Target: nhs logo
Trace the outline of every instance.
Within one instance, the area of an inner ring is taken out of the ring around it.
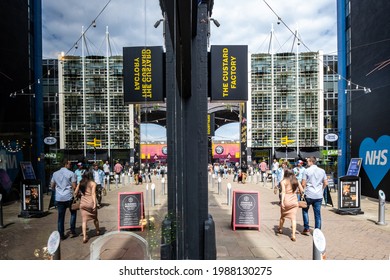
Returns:
[[[375,190],[379,184],[388,172],[390,168],[390,153],[389,155],[390,147],[390,136],[383,135],[376,142],[371,138],[365,138],[362,142],[359,149],[359,155],[363,160],[363,167],[369,178]]]

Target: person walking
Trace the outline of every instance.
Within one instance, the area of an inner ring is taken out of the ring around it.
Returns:
[[[234,174],[233,181],[234,182],[235,182],[237,178],[238,181],[239,167],[239,162],[236,162],[233,169]]]
[[[75,173],[70,170],[71,166],[71,162],[67,159],[63,159],[63,167],[57,171],[53,173],[51,181],[51,188],[55,190],[55,197],[58,215],[57,225],[61,240],[67,239],[67,235],[65,235],[64,225],[65,219],[66,209],[69,208],[71,216],[70,219],[70,227],[71,237],[76,237],[77,235],[75,230],[77,214],[77,210],[72,210],[71,207],[73,201],[74,191],[76,189],[76,185],[77,179]]]
[[[136,185],[140,184],[139,183],[139,176],[140,168],[138,162],[135,162],[133,168],[134,180]]]
[[[245,161],[242,161],[241,167],[242,179],[242,184],[245,184],[246,182],[248,167]]]
[[[277,176],[276,174],[279,167],[279,161],[278,163],[277,159],[273,159],[272,168],[272,187],[270,188],[275,188],[277,184]]]
[[[302,184],[303,175],[305,171],[305,168],[303,166],[303,162],[302,160],[298,160],[296,167],[294,167],[293,171],[296,177],[300,184],[301,182]],[[301,194],[299,193],[296,195],[298,196],[298,200],[300,200],[300,198]],[[302,194],[303,196],[303,193]]]
[[[296,165],[293,170],[294,173],[300,183],[302,182],[304,171],[305,173],[305,168],[303,166],[303,162],[302,160],[298,160]]]
[[[296,241],[296,214],[299,207],[298,204],[297,191],[304,192],[301,183],[297,179],[293,172],[289,169],[284,169],[284,177],[280,184],[281,186],[281,215],[279,221],[278,233],[281,234],[283,233],[283,226],[286,218],[291,220],[291,229],[292,231],[290,239],[293,241]]]
[[[146,167],[146,171],[147,175],[146,173],[148,179],[150,183],[152,183],[151,172],[152,174],[151,165],[148,163]]]
[[[305,197],[307,204],[307,208],[302,208],[303,219],[304,225],[303,235],[309,235],[310,231],[309,222],[309,217],[308,212],[311,204],[313,208],[315,223],[315,228],[321,229],[321,208],[323,196],[323,190],[327,185],[327,177],[324,169],[320,168],[316,165],[316,158],[312,156],[307,159],[307,163],[308,167],[303,175],[302,184],[305,193]]]
[[[280,184],[284,177],[284,173],[285,171],[288,167],[288,163],[287,161],[283,161],[281,167],[280,165],[276,172],[276,185],[274,189],[274,192],[276,195],[279,189],[279,197],[281,198],[280,194],[281,192],[281,188]]]
[[[103,169],[105,176],[105,187],[108,192],[110,189],[110,165],[108,160],[107,159],[103,165]]]
[[[261,174],[261,182],[265,182],[263,181],[266,180],[266,176],[265,175],[268,169],[268,165],[264,159],[263,159],[261,163],[260,162],[259,167]]]
[[[82,225],[83,243],[87,243],[89,239],[87,233],[87,221],[93,220],[95,226],[96,232],[96,236],[100,235],[99,221],[98,218],[97,204],[96,193],[97,185],[94,181],[93,173],[89,171],[84,173],[82,179],[76,188],[75,193],[81,194],[80,207],[80,211],[82,218]]]
[[[77,165],[78,168],[74,171],[74,172],[76,176],[77,180],[76,184],[79,184],[80,180],[81,181],[83,173],[85,172],[85,168],[84,170],[83,165],[80,161]]]
[[[97,207],[99,208],[101,207],[102,195],[104,182],[105,174],[99,167],[97,163],[94,163],[92,172],[94,181],[96,184],[96,189]]]
[[[116,164],[114,166],[115,180],[116,180],[119,185],[120,183],[120,179],[123,168],[123,167],[118,160],[117,162],[116,160]]]

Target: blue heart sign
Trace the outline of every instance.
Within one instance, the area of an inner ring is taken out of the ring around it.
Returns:
[[[375,190],[379,184],[388,172],[390,168],[390,156],[389,152],[390,148],[390,136],[383,135],[376,142],[371,138],[365,138],[360,145],[359,152],[359,156],[364,160],[362,165],[370,180]]]

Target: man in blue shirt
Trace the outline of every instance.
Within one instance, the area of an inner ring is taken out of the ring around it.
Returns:
[[[77,210],[72,210],[71,207],[73,200],[74,191],[76,187],[76,175],[70,170],[71,166],[71,162],[65,158],[63,162],[64,165],[61,169],[53,173],[51,181],[51,188],[55,190],[55,196],[58,214],[58,231],[62,240],[66,239],[66,236],[64,232],[64,223],[65,219],[66,209],[69,208],[71,214],[70,223],[70,229],[72,238],[77,236],[75,229],[77,213]]]
[[[77,185],[79,184],[85,171],[85,169],[83,169],[83,165],[80,161],[77,165],[78,169],[76,169],[74,173],[75,173],[77,180]]]
[[[100,208],[101,206],[102,194],[105,176],[105,174],[103,170],[99,168],[98,164],[94,162],[93,167],[93,177],[96,184],[96,193],[97,203],[98,201],[97,207]]]
[[[307,205],[307,208],[302,208],[303,217],[304,225],[303,235],[309,235],[310,231],[309,226],[309,220],[308,211],[311,205],[313,205],[313,209],[315,221],[315,228],[321,229],[321,208],[323,196],[323,190],[327,185],[327,177],[325,171],[317,166],[315,157],[308,157],[307,162],[308,167],[303,175],[302,184],[303,188],[304,188]]]
[[[297,179],[300,183],[302,182],[304,171],[305,173],[305,168],[303,166],[303,162],[302,160],[298,160],[297,165],[298,166],[294,167],[293,171]]]

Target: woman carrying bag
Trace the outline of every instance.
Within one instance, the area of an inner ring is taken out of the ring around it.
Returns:
[[[93,179],[93,172],[87,171],[83,174],[82,179],[76,188],[75,193],[79,193],[79,191],[81,195],[80,204],[80,211],[82,218],[82,225],[83,243],[88,243],[87,226],[87,221],[93,220],[95,227],[97,236],[100,235],[100,232],[98,216],[97,205],[96,190],[97,186]]]
[[[283,233],[283,225],[286,218],[291,220],[292,227],[291,240],[296,241],[295,233],[296,231],[296,214],[299,207],[298,202],[297,193],[298,189],[303,194],[303,189],[301,185],[294,174],[290,169],[285,169],[283,179],[280,183],[281,187],[281,216],[279,222],[278,233],[281,234]]]

